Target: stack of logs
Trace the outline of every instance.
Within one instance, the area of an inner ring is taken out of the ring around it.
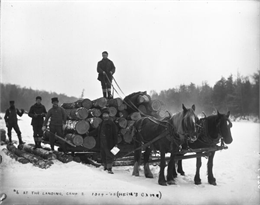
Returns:
[[[72,156],[55,151],[49,152],[51,151],[41,148],[34,149],[34,145],[28,144],[23,144],[18,146],[18,148],[13,144],[7,144],[6,149],[5,147],[2,151],[7,155],[19,162],[23,164],[31,163],[31,164],[42,169],[46,169],[48,168],[53,164],[53,160],[57,159],[58,160],[64,163],[72,162],[73,158]]]
[[[102,109],[107,108],[110,116],[118,126],[119,133],[118,138],[118,143],[132,143],[133,133],[132,125],[143,116],[149,115],[157,118],[161,118],[165,117],[166,112],[163,108],[163,104],[158,100],[151,100],[150,96],[145,93],[138,92],[133,94],[137,95],[136,100],[134,103],[127,101],[127,97],[123,100],[120,98],[111,99],[107,99],[102,97],[92,101],[88,99],[80,99],[75,102],[71,103],[64,103],[60,106],[64,108],[67,115],[67,119],[65,129],[65,139],[76,146],[82,146],[88,149],[93,149],[96,145],[97,136],[91,136],[89,133],[94,130],[98,128],[98,127],[102,121]]]

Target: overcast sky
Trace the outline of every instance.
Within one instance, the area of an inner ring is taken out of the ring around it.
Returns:
[[[85,88],[85,97],[94,99],[102,96],[101,86],[97,78],[97,62],[102,58],[101,54],[104,50],[108,51],[109,57],[114,63],[116,67],[115,78],[126,95],[137,91],[164,90],[177,87],[182,84],[188,85],[192,82],[200,86],[204,81],[213,86],[222,76],[226,78],[231,74],[236,75],[238,71],[242,76],[250,76],[259,69],[260,43],[260,5],[259,1],[245,1],[122,1],[1,1],[1,35],[2,55],[1,82],[10,83],[41,90],[52,91],[78,97]]]

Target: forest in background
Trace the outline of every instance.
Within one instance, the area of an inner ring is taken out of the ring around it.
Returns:
[[[239,74],[234,78],[232,74],[227,78],[221,77],[221,79],[215,83],[213,87],[210,86],[205,82],[198,86],[193,83],[189,85],[180,85],[179,87],[161,91],[158,93],[154,91],[150,91],[151,99],[158,99],[163,102],[165,108],[169,111],[173,113],[180,111],[182,103],[187,107],[189,107],[194,103],[196,107],[196,113],[201,114],[199,113],[204,112],[208,115],[211,114],[217,110],[222,113],[230,111],[233,116],[246,116],[251,115],[259,117],[259,77],[260,71],[258,71],[251,76],[247,77],[240,76]],[[22,109],[22,108],[28,111],[31,105],[35,104],[35,99],[38,95],[42,97],[42,102],[48,110],[52,106],[51,101],[51,97],[58,97],[61,104],[65,102],[74,102],[80,98],[74,97],[70,97],[64,94],[58,94],[54,92],[50,92],[31,89],[12,84],[1,84],[1,112],[4,112],[9,106],[9,101],[14,99],[17,108]],[[83,91],[81,98],[85,97]]]
[[[37,96],[41,96],[42,98],[42,104],[45,105],[45,106],[47,110],[51,108],[52,107],[51,98],[56,97],[58,97],[59,101],[59,105],[65,102],[75,102],[78,98],[74,97],[70,97],[64,94],[58,94],[54,92],[50,92],[37,90],[34,90],[30,88],[21,87],[17,85],[13,84],[2,84],[1,82],[1,112],[3,113],[9,107],[9,103],[10,99],[15,101],[15,106],[19,109],[23,109],[27,111],[29,111],[30,107],[34,104]]]
[[[205,81],[201,86],[197,86],[192,83],[189,85],[181,85],[177,88],[167,89],[169,90],[164,90],[158,93],[154,91],[150,92],[152,99],[158,99],[163,102],[167,110],[173,113],[180,111],[182,103],[187,107],[191,107],[194,103],[196,107],[196,113],[200,114],[200,113],[204,112],[208,115],[213,113],[217,110],[222,113],[227,113],[225,112],[230,111],[233,116],[246,116],[251,115],[259,117],[259,75],[260,71],[259,70],[251,76],[244,77],[237,74],[236,79],[231,75],[227,78],[221,77],[221,79],[215,83],[214,87],[210,87]]]

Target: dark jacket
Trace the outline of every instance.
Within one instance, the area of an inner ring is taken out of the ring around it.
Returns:
[[[110,119],[106,120],[103,120],[101,124],[100,125],[98,132],[98,136],[101,144],[103,143],[101,142],[105,139],[107,145],[106,149],[107,147],[110,151],[117,143],[118,134],[117,131],[117,127],[115,123]]]
[[[47,112],[45,107],[44,105],[35,103],[30,109],[28,115],[32,118],[31,125],[34,126],[42,126],[44,121],[44,117],[45,117]]]
[[[50,126],[62,126],[66,121],[66,117],[67,117],[65,112],[63,108],[58,106],[59,107],[52,107],[48,112],[43,124],[43,126],[46,126],[49,119],[50,118],[51,118],[50,122]]]
[[[22,108],[20,112],[20,110],[15,108],[16,107],[10,107],[10,108],[6,110],[4,118],[7,125],[8,124],[16,124],[18,120],[17,117],[18,114],[21,117],[23,115],[24,111]]]
[[[110,81],[112,81],[112,76],[115,72],[115,67],[112,61],[107,58],[105,59],[103,58],[102,60],[98,62],[97,69],[98,74],[99,72],[98,79],[99,81],[103,81],[105,80],[106,82],[107,78],[103,73],[104,70],[107,75]],[[110,73],[111,71],[112,73],[112,74]]]

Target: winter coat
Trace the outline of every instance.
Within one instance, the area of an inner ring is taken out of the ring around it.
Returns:
[[[18,118],[17,120],[17,115],[19,115],[21,117],[23,115],[24,111],[22,108],[20,112],[20,110],[15,108],[16,107],[10,107],[10,108],[6,110],[4,118],[7,125],[8,124],[17,124]]]
[[[43,126],[46,126],[49,119],[51,118],[50,122],[50,126],[63,126],[61,125],[65,124],[66,120],[67,117],[65,112],[63,108],[58,106],[59,107],[55,107],[53,106],[48,112],[43,124]]]
[[[32,118],[31,125],[34,126],[42,126],[44,121],[44,117],[45,117],[47,112],[45,107],[44,105],[35,103],[30,109],[28,115]],[[38,116],[35,116],[36,115]]]
[[[97,69],[98,74],[99,72],[98,79],[100,81],[107,81],[107,77],[103,74],[103,70],[106,73],[110,81],[112,81],[112,76],[115,72],[115,67],[112,61],[108,59],[102,59],[102,60],[98,62]],[[112,71],[112,75],[111,73]]]
[[[117,138],[118,133],[116,124],[110,119],[106,120],[103,120],[99,127],[98,131],[98,135],[101,146],[103,143],[101,142],[105,141],[108,149],[111,150],[117,143]]]

